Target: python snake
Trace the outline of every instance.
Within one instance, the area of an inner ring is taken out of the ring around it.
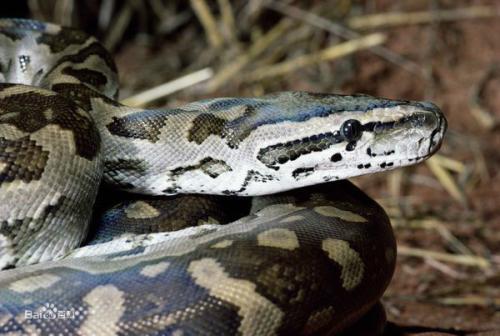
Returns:
[[[390,281],[394,269],[396,248],[391,226],[382,208],[344,178],[382,171],[420,162],[438,150],[446,129],[446,121],[439,109],[431,103],[377,98],[364,95],[344,95],[284,92],[257,98],[214,98],[171,109],[143,109],[124,106],[115,100],[118,92],[116,68],[109,54],[97,40],[77,30],[31,20],[2,19],[0,25],[0,270],[0,313],[0,333],[15,335],[33,334],[78,335],[299,335],[335,334],[347,328],[375,306]],[[108,193],[94,206],[100,180]]]

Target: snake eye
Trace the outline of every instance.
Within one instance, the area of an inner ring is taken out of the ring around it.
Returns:
[[[362,133],[362,126],[361,124],[358,120],[350,119],[343,123],[340,129],[341,135],[349,142],[358,140],[361,137]]]

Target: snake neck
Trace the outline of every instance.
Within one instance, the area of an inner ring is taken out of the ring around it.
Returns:
[[[391,100],[361,95],[312,94],[305,92],[283,92],[257,98],[213,98],[170,109],[142,109],[127,107],[105,99],[92,99],[92,110],[105,112],[95,117],[104,143],[105,159],[105,177],[112,183],[137,192],[154,194],[207,193],[238,195],[261,195],[391,169],[420,162],[434,153],[440,146],[446,127],[446,122],[438,108],[430,103]],[[121,148],[126,148],[127,157],[123,156]]]

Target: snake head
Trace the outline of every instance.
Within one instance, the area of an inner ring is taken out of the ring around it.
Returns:
[[[292,119],[280,123],[279,132],[270,136],[273,140],[272,144],[260,149],[256,158],[268,167],[275,170],[281,182],[287,181],[294,186],[302,186],[392,169],[421,162],[436,152],[441,145],[447,126],[446,120],[441,111],[436,105],[428,102],[393,100],[362,95],[349,96],[326,94],[315,94],[300,92],[276,94],[284,111],[282,115],[297,115],[308,116],[298,121]]]

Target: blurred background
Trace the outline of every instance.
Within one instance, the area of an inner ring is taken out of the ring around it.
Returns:
[[[113,54],[120,73],[121,99],[128,105],[156,107],[172,106],[199,99],[217,96],[257,96],[275,91],[292,90],[350,94],[361,93],[400,99],[431,100],[442,108],[450,124],[442,151],[424,164],[391,172],[357,178],[353,181],[384,206],[390,216],[397,235],[399,250],[397,269],[393,281],[383,298],[389,320],[417,334],[431,329],[458,335],[500,334],[500,132],[500,1],[422,0],[418,1],[356,0],[319,1],[213,0],[172,1],[162,0],[88,0],[27,0],[2,4],[1,16],[32,18],[80,28],[98,37]]]

